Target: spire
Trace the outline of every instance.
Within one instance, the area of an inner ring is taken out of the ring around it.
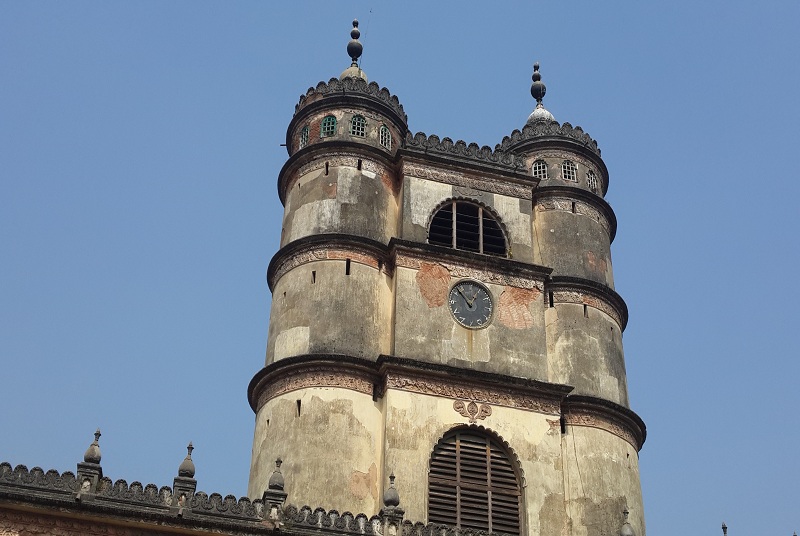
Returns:
[[[404,509],[399,506],[400,502],[399,494],[395,486],[395,476],[393,472],[389,475],[390,485],[384,492],[383,501],[384,505],[378,514],[383,518],[384,524],[384,534],[390,536],[395,536],[401,532],[399,528],[402,523],[404,514]]]
[[[350,33],[351,39],[347,45],[347,52],[351,59],[351,66],[341,73],[340,78],[342,80],[349,77],[360,78],[367,82],[367,75],[359,68],[358,61],[363,51],[363,46],[358,39],[360,36],[360,32],[358,28],[359,23],[357,19],[353,19],[353,27]]]
[[[538,102],[534,110],[530,115],[527,122],[530,123],[537,121],[555,121],[554,117],[549,111],[545,109],[542,101],[546,93],[546,86],[541,80],[541,75],[539,72],[539,63],[537,62],[533,65],[534,71],[532,76],[531,95]]]
[[[273,490],[278,490],[283,491],[285,485],[284,478],[280,470],[280,467],[282,463],[282,459],[280,457],[275,460],[276,468],[270,478],[268,482],[268,489]]]
[[[103,478],[102,467],[100,466],[101,456],[101,452],[99,446],[99,439],[101,435],[99,427],[94,434],[94,440],[87,449],[84,455],[84,461],[77,464],[77,480],[81,484],[75,498],[79,502],[84,494],[94,494],[97,489],[99,480]]]
[[[723,532],[723,536],[727,536],[727,530],[728,528],[725,522],[723,520],[721,527]]]
[[[187,502],[196,493],[197,482],[195,478],[195,466],[191,456],[194,449],[193,444],[190,442],[187,447],[187,455],[178,467],[178,476],[173,479],[173,494],[175,501],[172,506],[177,509],[176,511],[179,516],[182,516],[183,509]]]

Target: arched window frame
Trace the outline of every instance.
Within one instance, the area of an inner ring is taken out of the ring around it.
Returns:
[[[563,160],[561,167],[561,173],[563,181],[577,182],[577,165],[573,161],[569,160]]]
[[[598,180],[597,176],[593,170],[588,170],[586,176],[586,181],[588,189],[596,194],[598,191]]]
[[[309,126],[305,125],[302,129],[300,134],[299,145],[299,149],[303,149],[308,145],[309,137]]]
[[[428,222],[428,243],[460,250],[500,257],[509,257],[509,243],[506,230],[501,220],[496,213],[487,207],[475,201],[461,198],[450,198],[435,208]],[[477,230],[467,230],[471,227],[465,224],[470,216],[468,206],[477,211],[477,221],[471,225],[472,229],[477,225]],[[469,247],[470,243],[477,243],[477,246]],[[445,230],[445,225],[449,225],[449,230]],[[438,237],[432,241],[432,235]],[[445,239],[444,236],[449,236],[449,240]]]
[[[462,529],[472,529],[522,535],[524,519],[524,501],[522,495],[525,484],[519,460],[507,443],[494,433],[482,427],[471,425],[453,428],[444,434],[432,449],[429,461],[428,486],[428,522],[453,526]],[[516,500],[516,517],[513,512]],[[485,457],[482,451],[485,446]]]
[[[354,136],[362,137],[366,137],[366,120],[363,116],[359,115],[354,115],[351,120],[350,130],[350,134]]]
[[[391,151],[392,147],[392,137],[391,133],[389,129],[386,125],[381,125],[379,132],[379,141],[381,145],[385,148]]]
[[[323,118],[321,123],[320,130],[320,138],[330,137],[334,136],[336,132],[336,126],[337,122],[335,117],[332,115],[328,115]]]
[[[532,165],[531,172],[532,176],[541,180],[546,180],[549,178],[548,173],[548,166],[546,161],[542,159],[537,159]]]

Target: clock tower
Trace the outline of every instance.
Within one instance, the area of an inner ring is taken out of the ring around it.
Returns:
[[[347,48],[352,64],[338,77],[312,87],[301,97],[287,131],[288,159],[278,174],[278,194],[284,206],[281,246],[270,262],[267,279],[273,295],[265,366],[254,376],[247,393],[256,417],[249,494],[256,499],[269,487],[279,457],[289,503],[376,514],[385,504],[390,473],[407,520],[511,534],[645,535],[637,456],[645,438],[645,424],[629,407],[622,339],[628,312],[624,301],[614,290],[610,250],[616,227],[615,214],[604,198],[610,179],[596,142],[578,127],[556,121],[543,105],[545,86],[535,64],[531,92],[537,103],[527,122],[493,149],[409,131],[407,117],[397,97],[368,79],[357,63],[363,49],[355,20]]]

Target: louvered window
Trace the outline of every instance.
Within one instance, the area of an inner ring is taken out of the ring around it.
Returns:
[[[499,224],[486,209],[473,203],[462,201],[447,202],[433,217],[430,226],[428,240],[430,244],[440,245],[457,249],[499,256],[506,256],[507,252],[505,238]]]
[[[464,529],[469,528],[487,531],[520,534],[520,487],[514,466],[505,449],[496,439],[473,429],[458,429],[449,433],[435,446],[430,463],[428,494],[428,522],[441,523]]]

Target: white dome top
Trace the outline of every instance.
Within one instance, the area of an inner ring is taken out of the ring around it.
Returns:
[[[534,110],[530,115],[527,121],[529,123],[537,121],[555,121],[554,117],[540,102]]]

